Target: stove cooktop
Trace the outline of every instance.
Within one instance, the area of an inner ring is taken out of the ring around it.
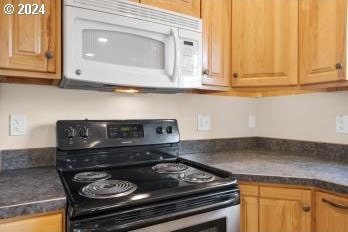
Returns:
[[[145,165],[135,165],[119,167],[107,168],[92,171],[100,173],[96,177],[111,176],[106,180],[101,180],[88,182],[84,181],[76,181],[76,175],[80,175],[81,171],[68,171],[60,173],[67,190],[69,199],[70,209],[69,216],[75,217],[87,214],[110,210],[114,210],[135,205],[145,204],[155,201],[186,196],[207,191],[236,183],[236,180],[230,178],[229,173],[210,173],[203,168],[197,167],[185,160],[178,159],[170,164],[189,167],[186,170],[178,173],[159,173],[154,170],[154,166],[162,163],[149,163]],[[126,183],[127,187],[131,184],[132,188],[130,192],[126,189],[127,194],[121,191],[121,194],[110,192],[110,188],[115,186],[108,186],[100,197],[95,197],[89,192],[83,194],[82,190],[89,186],[99,183],[105,186],[108,181],[121,182]],[[207,182],[193,181],[188,181],[181,177],[182,174],[187,175],[198,174],[211,175]],[[111,196],[105,198],[105,191]]]
[[[237,181],[233,178],[231,173],[191,161],[183,159],[178,157],[178,151],[179,134],[176,120],[111,121],[87,121],[61,121],[57,123],[57,131],[58,145],[56,165],[64,185],[68,200],[68,218],[72,221],[85,220],[128,211],[133,211],[143,207],[151,211],[155,205],[171,202],[192,202],[193,198],[197,200],[195,208],[203,204],[199,199],[207,198],[212,194],[223,194],[227,191],[238,191]]]

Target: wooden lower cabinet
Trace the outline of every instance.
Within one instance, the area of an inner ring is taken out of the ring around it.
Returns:
[[[258,199],[259,193],[259,187],[257,186],[245,185],[240,185],[241,197],[241,217],[240,230],[241,232],[245,231],[252,232],[258,232],[259,214],[259,197]]]
[[[344,197],[336,196],[331,194],[320,192],[316,192],[316,232],[348,232],[348,198]]]
[[[36,216],[32,216],[28,218],[14,219],[13,221],[12,219],[8,220],[0,221],[0,231],[3,232],[64,232],[64,214],[62,213],[54,213],[56,214],[51,214]]]
[[[311,213],[312,209],[311,198],[311,190],[279,187],[273,187],[253,185],[241,185],[241,232],[299,232],[306,232],[311,231],[312,226],[311,221]]]

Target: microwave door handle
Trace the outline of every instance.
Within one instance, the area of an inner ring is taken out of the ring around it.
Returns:
[[[172,75],[170,75],[171,80],[173,83],[177,82],[178,77],[178,73],[179,57],[179,40],[178,35],[177,35],[175,30],[173,29],[172,28],[170,33],[173,37],[174,41],[175,57],[174,62]]]

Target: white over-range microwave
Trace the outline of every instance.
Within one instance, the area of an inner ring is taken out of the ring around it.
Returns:
[[[63,78],[59,86],[66,88],[73,88],[107,90],[115,90],[118,86],[167,90],[193,89],[201,87],[202,75],[202,23],[200,19],[132,2],[121,0],[65,0],[63,8],[63,52]]]

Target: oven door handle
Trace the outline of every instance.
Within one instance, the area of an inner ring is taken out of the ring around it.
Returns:
[[[173,36],[174,42],[174,48],[175,52],[174,57],[175,55],[173,69],[172,75],[170,75],[171,81],[172,83],[176,83],[178,79],[178,73],[179,75],[178,69],[180,53],[179,43],[179,39],[177,34],[175,30],[175,29],[172,28],[170,32],[170,35]]]

